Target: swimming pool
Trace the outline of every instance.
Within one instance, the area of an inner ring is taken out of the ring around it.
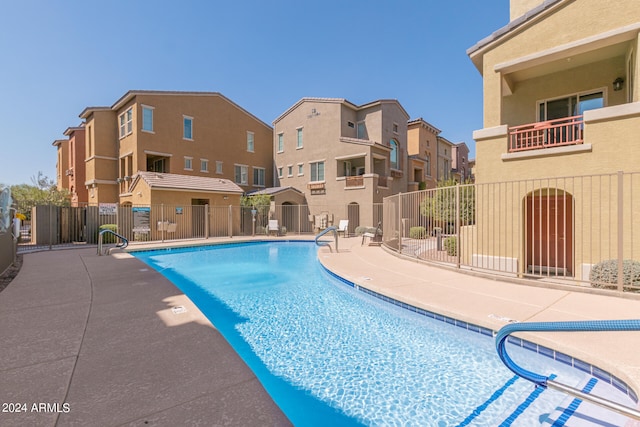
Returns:
[[[533,392],[532,385],[513,376],[497,358],[492,337],[468,331],[387,303],[350,287],[326,272],[317,261],[317,247],[309,242],[264,242],[139,252],[133,254],[160,271],[192,299],[255,373],[271,396],[295,425],[352,425],[495,426],[507,419]],[[526,367],[547,374],[554,374],[564,383],[576,386],[587,383],[591,376],[518,348],[508,351]],[[539,425],[541,417],[549,415],[567,398],[552,389],[530,401],[529,408],[510,425]]]

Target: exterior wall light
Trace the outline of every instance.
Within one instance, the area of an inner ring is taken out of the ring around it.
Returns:
[[[613,87],[614,91],[618,91],[622,89],[624,81],[624,79],[620,77],[619,77],[615,79],[613,83]]]

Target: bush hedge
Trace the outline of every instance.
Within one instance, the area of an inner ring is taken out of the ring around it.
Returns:
[[[415,239],[423,239],[427,237],[427,235],[426,228],[421,226],[415,226],[410,228],[409,233],[409,237]]]
[[[443,244],[444,248],[449,256],[456,256],[457,254],[457,237],[453,236],[445,239],[444,238]]]

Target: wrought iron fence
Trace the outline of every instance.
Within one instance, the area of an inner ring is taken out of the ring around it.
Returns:
[[[382,203],[363,210],[359,205],[278,205],[259,207],[255,209],[237,206],[181,205],[120,205],[119,204],[83,205],[75,207],[63,207],[48,205],[35,206],[29,213],[30,221],[23,228],[18,247],[19,252],[66,247],[88,244],[97,244],[99,231],[105,227],[125,237],[131,242],[160,242],[193,239],[205,239],[214,237],[257,236],[269,234],[267,227],[269,220],[277,220],[279,227],[278,234],[313,234],[332,225],[337,225],[341,219],[349,219],[348,235],[353,234],[359,225],[373,226],[381,219]]]
[[[532,277],[565,284],[636,291],[640,289],[640,220],[635,216],[640,210],[640,173],[624,173],[513,181],[497,183],[460,185],[391,196],[384,200],[384,245],[405,255],[466,269],[480,270],[517,277]]]

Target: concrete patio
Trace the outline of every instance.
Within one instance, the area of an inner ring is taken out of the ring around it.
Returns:
[[[15,413],[0,412],[0,426],[128,425],[192,425],[277,426],[290,424],[287,418],[273,402],[258,380],[225,340],[188,299],[161,275],[126,253],[98,256],[94,247],[26,254],[20,275],[0,294],[0,339],[3,344],[0,360],[0,395],[3,403],[25,403],[26,411]],[[360,246],[360,238],[340,239],[340,253],[331,253],[324,247],[319,252],[319,260],[329,269],[361,286],[434,312],[497,330],[510,319],[521,321],[624,319],[636,318],[640,312],[640,300],[509,283],[429,266],[395,256],[380,247]],[[610,333],[546,333],[524,337],[591,363],[622,379],[637,393],[640,389],[640,334],[629,332]],[[209,239],[205,243],[222,242],[226,239]],[[187,310],[171,310],[180,305]]]

